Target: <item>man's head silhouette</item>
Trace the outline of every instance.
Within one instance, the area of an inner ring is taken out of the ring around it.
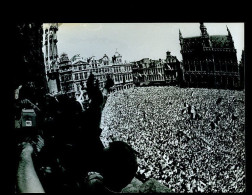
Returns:
[[[117,191],[118,192],[127,185],[129,184],[134,177],[136,173],[138,168],[136,155],[136,151],[133,150],[127,143],[120,141],[116,141],[109,144],[109,147],[104,149],[103,161],[101,162],[103,167],[102,174],[104,178],[104,185],[108,188],[113,191]]]

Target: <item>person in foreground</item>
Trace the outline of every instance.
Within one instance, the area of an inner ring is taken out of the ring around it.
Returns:
[[[34,166],[32,158],[33,148],[31,144],[26,142],[23,142],[21,147],[23,147],[23,148],[20,155],[20,159],[18,164],[17,179],[17,184],[19,192],[24,193],[44,193],[44,190],[36,172]]]
[[[99,166],[94,171],[82,176],[82,181],[79,181],[79,190],[74,189],[79,192],[89,192],[114,193],[119,192],[130,183],[133,178],[134,177],[138,167],[136,159],[135,152],[129,145],[124,142],[119,141],[111,142],[108,148],[104,148],[103,152],[100,158]],[[17,173],[17,183],[18,191],[22,193],[42,193],[46,192],[35,170],[33,159],[33,152],[34,150],[32,144],[23,141]]]
[[[17,149],[18,162],[17,167],[17,190],[22,193],[25,192],[41,192],[54,193],[67,192],[71,193],[88,192],[120,192],[134,177],[138,167],[136,159],[136,153],[127,143],[119,141],[110,143],[109,147],[105,148],[100,139],[101,130],[100,127],[101,115],[104,102],[103,96],[100,90],[98,81],[94,82],[94,77],[91,73],[87,83],[87,90],[90,101],[87,110],[83,111],[79,103],[65,95],[56,98],[48,97],[46,104],[41,110],[40,116],[41,120],[40,126],[36,127],[33,132],[42,132],[34,135],[26,133],[21,140],[28,140],[17,142],[21,143]]]

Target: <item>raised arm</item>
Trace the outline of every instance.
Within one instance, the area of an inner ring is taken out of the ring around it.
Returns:
[[[28,143],[23,143],[23,149],[20,155],[20,160],[18,165],[17,176],[17,183],[18,189],[20,193],[44,193],[44,190],[40,181],[35,170],[32,158],[33,147]]]

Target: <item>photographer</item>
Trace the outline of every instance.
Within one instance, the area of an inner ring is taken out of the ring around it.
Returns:
[[[124,143],[115,143],[105,149],[99,137],[102,130],[99,128],[100,124],[103,99],[102,94],[98,87],[99,82],[94,85],[90,82],[88,88],[91,92],[91,102],[87,110],[83,112],[78,102],[65,96],[58,97],[57,101],[52,97],[48,97],[45,106],[42,111],[43,113],[43,121],[39,127],[43,135],[38,139],[30,138],[32,139],[21,144],[23,147],[19,153],[20,158],[17,171],[17,184],[19,192],[63,192],[75,193],[84,192],[118,192],[132,180],[137,170],[137,165],[134,151],[131,147]]]
[[[119,192],[130,183],[133,178],[134,177],[138,167],[134,150],[127,144],[119,141],[111,143],[109,147],[104,149],[102,154],[99,168],[95,170],[100,172],[89,172],[80,179],[78,185],[74,186],[77,188],[71,188],[71,191],[64,191],[57,184],[57,180],[51,181],[55,192],[92,192],[113,193],[117,193]],[[20,155],[20,159],[17,174],[17,183],[19,192],[24,193],[36,193],[51,192],[53,191],[44,190],[43,186],[35,170],[36,170],[33,163],[33,159],[32,155],[34,150],[31,144],[27,143],[22,143],[22,150]],[[66,190],[65,186],[61,186]],[[81,168],[79,171],[81,172]]]

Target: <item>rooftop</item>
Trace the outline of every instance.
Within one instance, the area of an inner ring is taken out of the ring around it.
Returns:
[[[213,35],[215,36],[210,36],[210,38],[212,45],[213,48],[230,48],[231,46],[231,42],[229,41],[227,36],[225,35]]]
[[[227,35],[211,35],[213,36],[209,36],[212,44],[213,49],[214,48],[228,48],[232,47],[231,44],[230,40],[229,40]],[[193,37],[189,37],[183,38],[184,43],[182,44],[188,48],[194,48],[201,45],[201,36],[195,36]]]

